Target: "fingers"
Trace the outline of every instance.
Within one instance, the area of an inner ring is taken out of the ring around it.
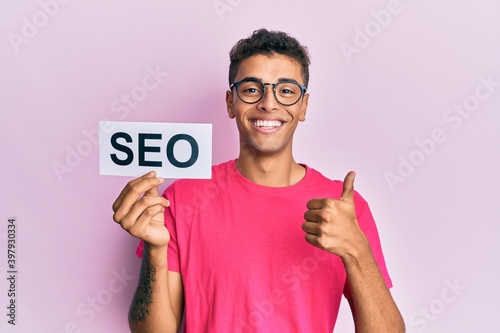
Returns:
[[[307,201],[307,210],[304,214],[305,221],[302,225],[302,229],[306,232],[305,236],[305,240],[312,245],[335,254],[340,255],[346,252],[346,245],[352,240],[353,235],[357,237],[358,228],[355,211],[354,202],[354,186],[355,172],[351,171],[346,175],[344,180],[341,195],[338,200],[330,198],[317,198]]]
[[[131,181],[127,184],[113,204],[112,207],[115,213],[113,217],[116,222],[120,222],[127,215],[131,208],[141,196],[145,195],[149,197],[154,197],[158,196],[158,185],[165,181],[160,177],[156,177],[156,172],[152,171],[138,178]]]
[[[158,209],[160,212],[164,212],[164,207],[168,207],[168,201],[164,197],[156,196],[143,196],[141,199],[137,200],[127,213],[127,214],[120,219],[115,217],[115,221],[121,225],[123,229],[128,230],[134,225],[142,218],[145,216],[149,217],[149,221],[158,213]],[[155,215],[151,215],[152,212],[155,212]]]
[[[135,220],[133,224],[125,226],[122,223],[122,227],[126,230],[132,235],[138,238],[143,239],[148,238],[151,234],[151,226],[152,228],[151,221],[155,215],[163,213],[165,209],[164,207],[159,205],[155,205],[145,210],[137,220]]]
[[[304,237],[307,242],[316,247],[317,247],[322,250],[325,250],[329,243],[330,243],[327,236],[325,239],[325,235],[322,232],[320,227],[318,223],[311,222],[307,222],[303,223],[302,228],[306,233]]]
[[[307,209],[321,209],[326,206],[331,205],[331,199],[325,198],[315,198],[317,199],[312,199],[307,202]]]
[[[324,250],[324,249],[320,244],[318,241],[318,237],[315,235],[310,234],[306,234],[305,236],[305,240],[312,245],[321,249]]]
[[[312,222],[318,222],[322,220],[321,211],[316,209],[314,210],[308,210],[304,213],[304,217],[305,221]]]
[[[353,198],[354,188],[354,180],[356,175],[354,171],[350,171],[346,176],[343,183],[343,188],[341,196],[339,200],[341,201],[354,202],[354,196]]]
[[[304,222],[302,225],[302,230],[306,232],[305,236],[305,240],[312,245],[321,248],[318,242],[318,236],[320,235],[321,231],[317,222]]]
[[[145,195],[158,196],[159,196],[158,187],[158,185],[162,183],[165,180],[161,177],[156,177],[157,181],[159,181],[159,183],[155,185],[154,185],[145,192]]]
[[[140,191],[141,187],[145,187],[140,184],[147,184],[148,181],[151,186],[147,186],[144,190],[139,193],[141,194],[143,193],[156,182],[161,183],[161,181],[157,182],[162,178],[156,178],[156,171],[152,171],[148,173],[127,183],[127,184],[121,192],[120,194],[113,204],[113,210],[116,212],[123,203],[123,201],[130,192],[135,190]]]
[[[319,228],[318,223],[305,221],[302,225],[302,230],[306,232],[308,234],[314,235],[318,235],[320,232]]]

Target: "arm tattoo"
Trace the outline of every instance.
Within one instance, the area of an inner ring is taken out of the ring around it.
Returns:
[[[144,253],[141,268],[141,273],[137,289],[133,300],[130,308],[129,315],[132,321],[137,322],[145,321],[146,317],[149,313],[148,307],[152,302],[152,287],[151,282],[155,281],[156,268],[153,266],[149,260],[149,256],[145,250]]]

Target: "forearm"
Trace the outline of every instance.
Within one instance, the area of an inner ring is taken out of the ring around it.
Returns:
[[[346,269],[348,282],[351,290],[353,311],[356,330],[357,333],[377,333],[381,332],[388,333],[392,332],[397,333],[405,332],[405,327],[403,319],[386,285],[381,273],[370,249],[369,248],[362,253],[346,256],[343,260]]]
[[[171,296],[169,290],[166,248],[153,249],[145,243],[139,281],[129,312],[129,325],[133,333],[152,333],[159,332],[163,333],[178,332],[181,314],[176,314],[171,302]]]

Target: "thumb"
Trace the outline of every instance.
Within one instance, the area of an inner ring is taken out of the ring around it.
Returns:
[[[354,188],[354,180],[356,175],[354,171],[349,171],[344,180],[342,193],[340,199],[341,201],[354,202],[354,196],[353,198]]]

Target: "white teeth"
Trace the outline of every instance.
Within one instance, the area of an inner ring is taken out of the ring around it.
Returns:
[[[255,120],[254,123],[255,126],[260,127],[277,127],[281,126],[282,122],[277,120]]]

